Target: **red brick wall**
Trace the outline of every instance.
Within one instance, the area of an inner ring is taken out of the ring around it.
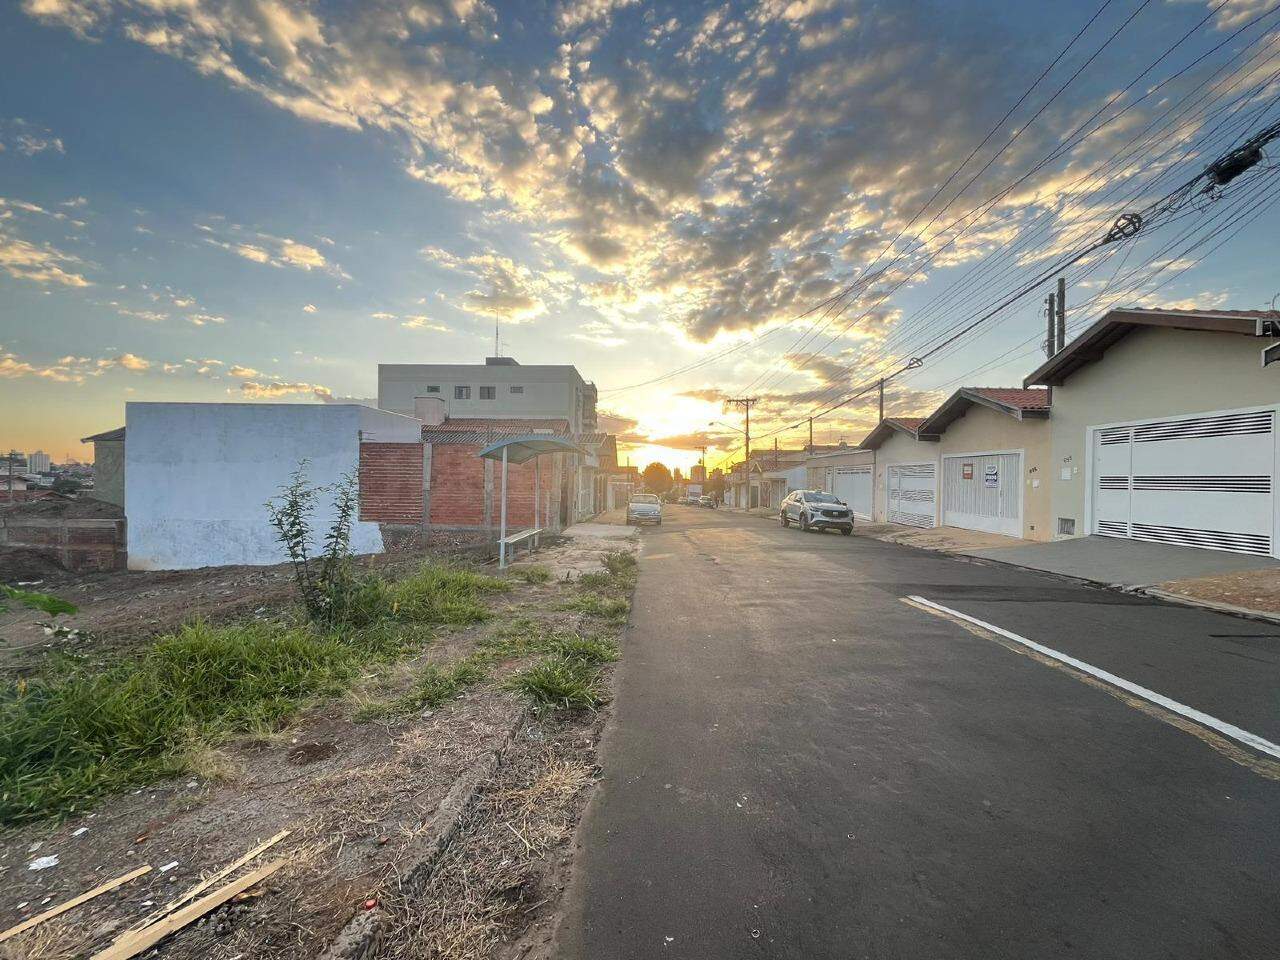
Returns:
[[[365,442],[360,444],[359,465],[359,520],[390,523],[417,524],[422,523],[423,494],[423,445],[419,443],[387,443]]]
[[[431,468],[430,523],[450,527],[480,527],[485,525],[485,461],[476,455],[482,446],[465,444],[432,444]],[[508,466],[508,527],[514,529],[534,526],[534,479],[536,474],[534,461],[525,464]],[[540,467],[544,521],[553,484],[555,456],[542,456]],[[491,523],[495,528],[499,524],[501,501],[501,462],[494,460]]]

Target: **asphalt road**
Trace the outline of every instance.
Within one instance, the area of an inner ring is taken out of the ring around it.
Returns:
[[[1115,690],[901,601],[915,594],[1054,649],[1280,744],[1280,628],[1118,594],[1007,567],[970,562],[866,539],[801,533],[763,519],[675,506],[662,527],[645,529],[641,573],[617,681],[617,703],[602,746],[603,782],[587,811],[554,955],[567,960],[794,958],[1091,958],[1275,958],[1280,952],[1280,763]]]

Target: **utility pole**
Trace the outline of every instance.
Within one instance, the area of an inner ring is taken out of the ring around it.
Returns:
[[[1055,348],[1056,322],[1055,294],[1050,293],[1046,299],[1047,335],[1045,346],[1046,357],[1052,358],[1058,352]]]
[[[878,422],[883,422],[884,418],[884,378],[880,378],[878,385]]]
[[[1059,276],[1057,283],[1056,308],[1056,352],[1060,352],[1065,346],[1066,328],[1066,283],[1065,276]]]
[[[16,450],[11,449],[9,454],[8,471],[8,502],[12,504],[14,501],[14,464],[17,452]]]
[[[807,453],[812,455],[813,451],[813,418],[811,415],[808,419],[808,442]]]
[[[746,474],[747,496],[747,508],[751,508],[751,494],[752,490],[750,460],[750,407],[757,402],[757,398],[731,398],[724,402],[744,407],[745,419],[745,457],[744,466]]]

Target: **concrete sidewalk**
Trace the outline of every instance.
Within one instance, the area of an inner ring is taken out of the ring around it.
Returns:
[[[1174,581],[1237,573],[1241,571],[1274,569],[1280,566],[1280,561],[1233,553],[1103,537],[1090,536],[1067,540],[1031,543],[984,549],[964,549],[956,552],[1087,580],[1129,587],[1148,586]]]
[[[1218,551],[1093,536],[1044,543],[951,527],[920,528],[888,523],[854,525],[856,535],[907,546],[1000,562],[1142,593],[1223,612],[1280,620],[1280,560]]]

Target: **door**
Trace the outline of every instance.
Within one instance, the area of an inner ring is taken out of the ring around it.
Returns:
[[[833,480],[830,492],[847,503],[856,517],[866,520],[872,520],[873,468],[870,464],[835,468]]]
[[[1023,530],[1022,509],[1022,456],[1020,452],[948,456],[943,459],[943,524],[950,526],[981,531],[1021,538]]]
[[[887,518],[891,522],[921,527],[933,527],[936,523],[936,479],[937,465],[933,463],[889,465],[886,469]]]
[[[1275,495],[1277,452],[1276,410],[1235,412],[1119,425],[1091,430],[1092,534],[1266,556],[1280,555],[1275,542]]]

